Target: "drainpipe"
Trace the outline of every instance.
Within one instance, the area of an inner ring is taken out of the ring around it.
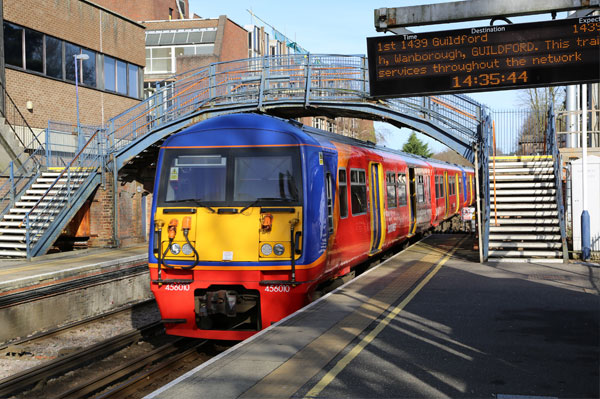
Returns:
[[[3,29],[3,3],[4,2],[0,1],[0,82],[6,91],[5,70],[4,48]],[[1,114],[5,115],[4,100],[4,95],[0,95],[0,110]]]
[[[577,104],[576,85],[567,86],[566,94],[567,118],[567,131],[570,132],[567,136],[566,146],[569,148],[575,148],[578,146],[577,139],[577,121],[578,119],[576,114],[577,108]]]
[[[113,166],[113,241],[116,248],[120,247],[120,244],[118,236],[118,229],[119,225],[118,220],[119,216],[118,207],[118,172],[115,157],[113,153],[113,158],[112,162]]]

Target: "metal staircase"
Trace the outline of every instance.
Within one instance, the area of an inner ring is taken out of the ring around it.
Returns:
[[[62,210],[72,205],[72,195],[90,175],[90,171],[77,171],[70,173],[67,169],[43,172],[29,188],[0,220],[0,256],[27,257],[28,253],[27,248],[36,246]]]
[[[25,152],[29,155],[23,163],[18,166],[11,162],[8,169],[1,174],[8,177],[0,187],[0,192],[6,194],[0,200],[0,257],[29,258],[44,254],[54,243],[66,225],[75,215],[83,203],[104,180],[105,160],[105,136],[103,130],[96,130],[81,149],[77,150],[77,136],[72,135],[72,125],[63,125],[64,132],[60,132],[50,125],[45,131],[45,147],[35,146],[33,150]],[[41,141],[36,136],[36,143]]]
[[[536,156],[492,157],[490,164],[490,192],[492,199],[490,221],[489,252],[490,260],[512,261],[537,259],[547,261],[558,260],[562,263],[562,242],[561,238],[552,156]]]
[[[489,238],[489,260],[505,262],[563,262],[568,260],[568,252],[566,241],[560,170],[560,161],[554,137],[554,118],[550,111],[547,144],[548,155],[510,156],[491,157],[489,165],[490,205]]]

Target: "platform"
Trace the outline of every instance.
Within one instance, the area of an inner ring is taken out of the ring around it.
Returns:
[[[496,398],[551,397],[599,397],[599,369],[600,267],[592,264],[479,264],[470,237],[455,235],[434,235],[418,243],[298,312],[234,347],[151,394],[147,398],[325,398],[481,397]]]
[[[0,344],[14,341],[33,334],[110,312],[130,305],[148,300],[152,298],[147,270],[147,245],[118,249],[96,249],[82,250],[46,255],[35,258],[31,261],[19,260],[0,260],[0,333]]]
[[[34,258],[30,261],[24,260],[0,259],[0,295],[17,290],[34,287],[43,284],[49,284],[101,272],[106,270],[142,264],[147,262],[148,245],[139,245],[125,248],[113,249],[108,248],[88,249],[44,255]]]

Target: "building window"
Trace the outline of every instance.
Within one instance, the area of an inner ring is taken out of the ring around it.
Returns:
[[[46,44],[46,75],[55,78],[63,80],[63,44],[62,40],[49,36],[45,36]]]
[[[364,170],[355,169],[351,169],[350,173],[351,175],[350,179],[351,191],[351,198],[352,214],[355,215],[365,214],[367,211],[367,202],[366,179],[366,174]]]
[[[65,75],[66,80],[73,82],[75,81],[75,73],[74,56],[79,55],[81,51],[80,47],[70,43],[65,43],[65,65],[66,77]],[[81,69],[78,70],[81,71]]]
[[[86,49],[82,49],[82,54],[88,55],[88,59],[81,62],[78,66],[81,66],[82,74],[82,80],[79,82],[88,86],[95,87],[97,86],[96,75],[96,56],[95,52]]]
[[[24,29],[15,25],[5,22],[3,27],[5,60],[6,64],[22,68],[24,67],[23,62],[23,41]]]
[[[338,188],[340,208],[340,218],[346,218],[348,215],[347,187],[347,173],[345,169],[340,168],[339,173]]]
[[[127,65],[125,62],[117,60],[116,65],[116,76],[117,88],[117,92],[121,94],[127,94]]]
[[[139,67],[111,57],[99,55],[96,52],[42,33],[37,31],[21,27],[5,21],[3,25],[5,44],[5,61],[7,65],[23,69],[57,79],[75,82],[75,61],[74,56],[81,54],[87,55],[88,59],[78,61],[78,83],[90,87],[98,88],[102,78],[98,75],[97,60],[104,58],[104,72],[105,89],[127,95],[136,98],[140,98],[139,82],[141,71]]]
[[[42,33],[26,29],[25,32],[25,66],[27,70],[43,73],[44,72],[43,57],[43,41],[44,36]]]
[[[403,173],[399,173],[397,177],[398,177],[398,205],[401,206],[405,206],[407,203],[406,179],[406,175]]]
[[[132,64],[128,64],[128,95],[132,97],[139,97],[139,80],[138,82],[139,72],[140,68]]]
[[[104,86],[106,90],[112,91],[116,91],[116,82],[115,78],[116,72],[115,73],[116,67],[116,61],[113,57],[104,56]]]
[[[394,172],[387,172],[386,177],[387,198],[387,202],[388,208],[397,208],[397,197],[396,188],[397,190],[396,181],[396,176]]]

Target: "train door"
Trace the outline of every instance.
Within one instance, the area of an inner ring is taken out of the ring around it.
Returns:
[[[416,195],[416,180],[414,168],[408,168],[409,174],[408,190],[409,196],[410,222],[409,232],[408,236],[411,236],[415,234],[417,225],[417,218]]]
[[[455,179],[456,203],[456,207],[454,212],[452,213],[457,213],[460,208],[460,187],[461,187],[459,183],[459,174],[457,173],[455,173]]]
[[[381,181],[383,174],[381,163],[370,163],[370,167],[371,203],[372,204],[370,212],[371,222],[371,247],[370,254],[374,254],[381,251],[385,237],[385,220],[384,197],[382,194],[382,189],[386,186]]]
[[[444,219],[448,217],[449,211],[449,191],[448,172],[444,171],[443,183],[444,187],[445,208],[445,215]]]

